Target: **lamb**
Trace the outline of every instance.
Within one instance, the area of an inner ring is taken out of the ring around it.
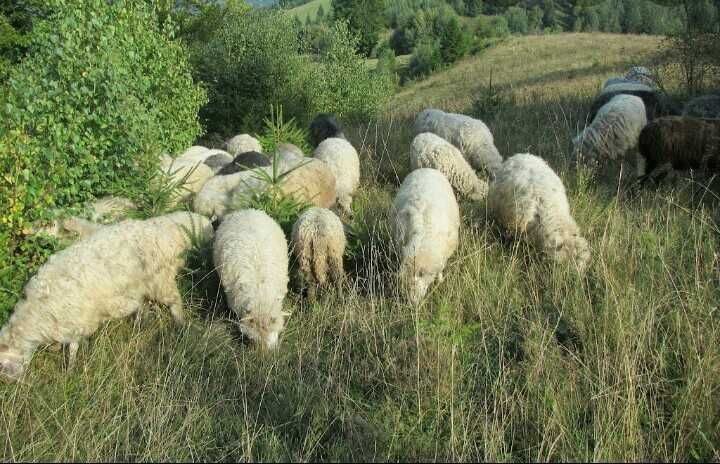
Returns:
[[[246,171],[257,167],[270,166],[271,164],[270,159],[265,155],[259,152],[253,151],[245,152],[238,155],[229,163],[219,170],[217,174],[222,175],[233,174],[237,172]]]
[[[697,97],[687,102],[682,112],[682,116],[686,116],[702,118],[720,118],[720,95],[714,95],[705,95]]]
[[[400,256],[399,281],[413,304],[419,304],[434,280],[442,281],[445,267],[448,260],[457,249],[460,223],[459,208],[451,185],[439,170],[428,168],[422,168],[413,171],[405,178],[395,198],[390,211],[390,220],[393,227],[393,237]]]
[[[313,146],[317,147],[320,143],[329,138],[345,138],[342,127],[333,114],[320,113],[312,121],[309,128],[310,136],[310,140]]]
[[[359,184],[360,178],[360,163],[357,151],[346,139],[332,137],[324,140],[318,145],[314,153],[314,158],[324,161],[328,166],[335,178],[336,182],[337,204],[340,211],[344,213],[351,213],[351,208],[353,196]]]
[[[590,125],[585,128],[573,141],[576,157],[584,158],[594,163],[599,163],[608,160],[614,160],[622,158],[628,150],[634,148],[637,144],[640,132],[647,123],[645,107],[641,98],[635,96],[622,94],[616,96],[604,106],[600,110]]]
[[[440,137],[430,132],[417,134],[412,143],[410,161],[411,169],[428,168],[435,168],[445,175],[457,193],[477,201],[485,198],[488,186],[486,181],[479,178],[457,148]]]
[[[13,379],[20,378],[36,349],[40,346],[56,342],[70,345],[70,366],[74,363],[79,341],[94,333],[101,324],[111,319],[125,317],[137,311],[146,298],[168,305],[175,320],[182,324],[185,319],[182,300],[175,279],[178,271],[183,263],[182,254],[192,246],[192,233],[203,239],[209,239],[214,232],[208,220],[198,215],[185,212],[178,212],[142,221],[128,220],[115,224],[103,226],[95,232],[52,256],[25,285],[23,298],[18,302],[10,319],[0,332],[0,371]]]
[[[494,144],[492,133],[483,122],[465,115],[444,112],[436,109],[426,109],[417,115],[414,126],[415,135],[425,132],[431,132],[443,138],[458,148],[464,155],[472,167],[477,170],[484,170],[491,174],[502,164],[502,158]]]
[[[309,283],[308,291],[311,298],[315,295],[316,287],[324,287],[331,282],[340,282],[344,275],[343,264],[343,257],[346,244],[346,239],[342,222],[335,214],[328,209],[313,207],[303,212],[293,226],[292,235],[292,247],[299,264],[299,270],[304,282]]]
[[[262,152],[262,147],[259,141],[253,137],[247,134],[240,134],[227,141],[225,146],[228,153],[233,157],[245,152],[253,151],[258,152]]]
[[[213,258],[230,307],[240,317],[239,328],[245,335],[269,349],[274,348],[277,344],[280,332],[283,330],[288,313],[282,310],[283,300],[287,292],[288,280],[288,248],[284,233],[278,224],[265,213],[257,210],[247,209],[229,214],[219,226],[213,248]]]
[[[639,151],[638,176],[649,175],[658,167],[666,163],[671,163],[672,167],[679,170],[696,169],[706,169],[712,172],[720,172],[720,119],[714,119],[674,116],[657,119],[648,125],[640,132],[639,142]]]
[[[588,121],[592,122],[595,118],[599,110],[615,97],[623,94],[636,96],[642,99],[645,106],[647,122],[656,118],[671,115],[679,115],[680,111],[676,104],[665,94],[655,89],[632,90],[626,89],[624,90],[603,91],[593,102],[588,115]]]
[[[581,273],[585,270],[590,260],[590,252],[588,244],[580,234],[580,230],[571,215],[566,193],[562,181],[544,160],[531,154],[516,154],[504,162],[490,186],[488,194],[488,211],[510,235],[525,237],[552,259],[561,262],[573,260]]]

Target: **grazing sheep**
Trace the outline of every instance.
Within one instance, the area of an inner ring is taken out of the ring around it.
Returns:
[[[238,155],[228,164],[218,171],[217,175],[224,175],[233,174],[237,172],[245,171],[253,169],[257,167],[271,166],[270,159],[264,154],[254,151],[249,152],[245,152]]]
[[[200,161],[189,159],[178,159],[174,160],[166,155],[161,162],[160,170],[167,178],[168,182],[180,184],[178,189],[174,192],[170,201],[171,207],[183,201],[201,190],[203,186],[214,174],[211,168]]]
[[[312,121],[309,128],[310,136],[310,140],[313,146],[317,147],[320,143],[329,138],[345,138],[342,127],[333,114],[320,113]]]
[[[241,134],[236,136],[235,136],[226,142],[226,151],[233,157],[245,152],[253,151],[258,152],[262,152],[262,147],[259,141],[253,137],[247,134]]]
[[[300,148],[293,144],[288,143],[284,143],[277,146],[276,150],[277,158],[280,162],[285,163],[289,163],[297,161],[299,159],[303,159],[305,156]]]
[[[578,227],[571,215],[566,193],[562,181],[544,160],[531,154],[516,154],[504,162],[490,186],[488,196],[488,209],[507,233],[516,236],[526,236],[530,242],[546,253],[551,259],[562,262],[573,259],[581,272],[586,268],[590,258],[589,246],[581,235]]]
[[[657,88],[658,86],[655,75],[646,67],[642,66],[634,66],[626,73],[625,78],[629,80],[641,83],[654,88]]]
[[[215,154],[205,159],[204,163],[217,175],[220,171],[224,167],[233,162],[233,157],[224,152],[222,153]]]
[[[80,339],[91,335],[106,321],[127,316],[138,310],[146,298],[167,305],[178,324],[184,322],[183,304],[175,279],[178,271],[183,263],[182,254],[191,247],[191,231],[204,239],[210,238],[213,232],[209,220],[191,213],[179,212],[142,221],[128,220],[116,224],[103,226],[95,232],[52,256],[25,285],[23,298],[18,302],[10,319],[0,332],[0,371],[14,379],[20,378],[37,347],[55,342],[70,345],[70,362],[72,366]]]
[[[637,145],[640,132],[647,122],[645,109],[642,99],[636,96],[620,94],[616,96],[604,106],[600,110],[590,125],[585,128],[573,141],[576,156],[594,163],[600,163],[608,160],[614,160],[623,158],[626,152]]]
[[[435,280],[442,281],[444,269],[448,260],[457,249],[460,222],[459,209],[452,187],[443,174],[438,169],[422,168],[413,171],[405,178],[395,198],[390,211],[390,218],[394,232],[393,237],[401,258],[399,274],[399,281],[413,304],[418,304],[425,295],[430,284]]]
[[[243,185],[248,191],[253,190],[261,189],[263,184],[252,171],[242,171],[237,173],[226,175],[217,175],[207,181],[201,190],[196,195],[193,202],[193,211],[209,218],[213,221],[222,219],[230,207],[233,190],[239,186]]]
[[[292,235],[293,251],[298,260],[300,273],[304,281],[310,284],[308,290],[311,298],[314,297],[316,287],[324,287],[331,282],[339,282],[344,275],[343,264],[343,257],[346,244],[346,239],[342,222],[331,210],[314,207],[303,212],[293,226]]]
[[[690,100],[685,106],[681,115],[686,116],[702,118],[720,118],[720,95],[703,95]]]
[[[287,175],[279,181],[279,190],[286,195],[291,195],[297,199],[322,208],[332,208],[336,203],[336,182],[335,177],[327,164],[323,161],[311,158],[293,158],[286,162],[279,160],[280,165],[277,169],[278,176],[287,173]],[[242,204],[251,194],[256,192],[260,189],[267,188],[267,184],[257,180],[255,175],[251,180],[238,184],[231,194],[231,204],[238,205]],[[257,168],[272,176],[273,167]]]
[[[473,168],[477,170],[484,170],[491,174],[502,164],[502,158],[494,144],[494,139],[488,127],[481,121],[462,114],[447,113],[436,109],[426,109],[417,115],[414,126],[415,135],[425,132],[431,132],[443,138],[458,148],[464,155]]]
[[[337,203],[339,210],[345,213],[350,213],[353,196],[359,184],[360,178],[360,163],[357,151],[346,139],[332,137],[324,140],[318,145],[314,153],[314,158],[324,161],[334,175],[336,182]]]
[[[639,151],[638,176],[650,175],[656,168],[666,163],[671,163],[672,167],[677,170],[698,169],[706,169],[712,172],[718,172],[720,167],[720,119],[712,119],[672,116],[657,119],[645,127],[640,134],[639,141]]]
[[[665,94],[654,89],[648,90],[617,90],[610,92],[602,92],[593,102],[589,112],[587,121],[592,122],[595,118],[599,110],[618,95],[631,95],[636,96],[642,99],[645,106],[647,122],[659,117],[680,114],[680,110],[674,102]]]
[[[412,143],[410,161],[411,169],[428,168],[435,168],[445,175],[457,193],[473,200],[481,200],[486,197],[488,185],[485,179],[481,180],[456,147],[440,137],[430,132],[417,134]]]
[[[282,311],[282,303],[287,292],[288,280],[288,249],[285,236],[279,225],[264,212],[256,210],[249,209],[235,212],[227,216],[220,225],[217,231],[213,254],[215,264],[230,307],[240,318],[239,327],[245,335],[269,349],[276,347],[280,332],[283,330],[288,313]]]

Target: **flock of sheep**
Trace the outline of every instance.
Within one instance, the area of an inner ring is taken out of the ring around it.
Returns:
[[[637,147],[638,151],[637,165],[638,175],[643,181],[656,177],[660,167],[669,165],[678,170],[698,169],[714,173],[720,169],[720,94],[711,94],[693,98],[681,109],[660,89],[650,71],[643,67],[633,67],[625,77],[607,79],[599,96],[594,101],[589,114],[590,123],[574,140],[575,153],[580,161],[601,164],[608,160],[622,160],[628,151]]]
[[[177,212],[145,220],[128,219],[103,225],[134,206],[127,200],[109,197],[92,203],[90,220],[74,217],[54,221],[44,232],[59,235],[70,231],[80,237],[70,246],[50,257],[26,285],[9,321],[0,331],[0,371],[12,380],[20,378],[38,347],[54,343],[68,345],[70,364],[74,361],[79,341],[95,332],[107,320],[127,316],[139,310],[146,299],[167,305],[177,323],[185,323],[183,303],[176,281],[185,253],[198,241],[213,240],[213,260],[230,307],[237,315],[241,332],[268,349],[276,346],[289,314],[282,309],[289,282],[289,253],[297,259],[300,276],[312,292],[342,280],[346,240],[342,217],[351,213],[352,198],[360,182],[359,156],[332,115],[320,114],[310,126],[311,141],[316,148],[311,158],[291,143],[278,146],[273,156],[264,155],[258,141],[245,133],[228,140],[223,151],[194,146],[176,158],[164,155],[160,169],[172,180],[185,184],[172,201],[192,203],[193,212]],[[541,157],[520,153],[503,160],[488,127],[478,119],[429,108],[417,114],[410,151],[411,173],[404,179],[388,212],[399,257],[398,283],[413,304],[421,302],[433,282],[442,280],[446,263],[458,247],[460,212],[456,194],[473,201],[487,201],[488,212],[508,234],[531,242],[552,260],[570,263],[581,273],[590,263],[590,248],[572,217],[562,180]],[[638,144],[645,171],[669,161],[675,168],[716,166],[707,160],[717,160],[718,119],[694,117],[699,107],[705,117],[720,97],[708,97],[688,103],[683,116],[664,116],[673,111],[644,68],[633,68],[626,77],[609,79],[593,107],[591,122],[573,142],[578,159],[618,159]],[[289,244],[281,227],[263,211],[238,207],[250,196],[269,187],[260,174],[283,177],[279,189],[313,205],[295,221]]]

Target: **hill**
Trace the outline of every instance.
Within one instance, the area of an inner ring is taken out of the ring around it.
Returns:
[[[322,5],[325,12],[327,13],[332,12],[332,0],[314,0],[289,10],[288,13],[297,17],[304,24],[308,16],[314,21],[316,17],[318,9]]]
[[[622,72],[631,64],[648,64],[660,40],[656,37],[600,34],[567,34],[514,38],[400,91],[384,117],[345,128],[361,157],[362,179],[349,223],[351,249],[346,259],[347,282],[311,301],[293,288],[284,306],[291,314],[278,351],[266,353],[242,339],[224,302],[208,247],[195,250],[179,280],[193,323],[178,329],[165,308],[149,304],[136,320],[117,320],[102,328],[78,353],[78,366],[66,372],[61,353],[46,349],[36,355],[22,384],[0,386],[0,430],[3,461],[113,460],[274,461],[707,461],[720,459],[720,331],[717,238],[713,207],[718,195],[695,180],[632,191],[619,176],[632,171],[632,159],[597,173],[570,163],[570,140],[584,124],[588,107],[604,78]],[[580,277],[571,266],[553,265],[521,241],[510,240],[499,231],[482,202],[461,201],[461,245],[446,267],[444,281],[433,284],[423,304],[412,306],[397,296],[387,214],[398,186],[409,170],[408,155],[415,111],[430,106],[472,114],[486,121],[503,156],[529,151],[545,158],[563,179],[573,216],[592,249],[591,269]],[[676,83],[670,70],[662,68],[663,83],[672,91]]]

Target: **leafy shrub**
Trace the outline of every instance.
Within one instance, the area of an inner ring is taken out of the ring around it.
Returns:
[[[409,66],[409,72],[411,76],[418,77],[427,76],[437,69],[442,65],[442,61],[439,41],[435,39],[427,38],[421,41],[414,50]]]
[[[197,120],[197,112],[204,100],[204,92],[193,83],[185,50],[172,39],[172,29],[160,30],[152,10],[144,2],[89,0],[80,5],[66,0],[48,2],[52,14],[35,24],[27,57],[12,70],[1,115],[9,127],[30,134],[38,155],[29,168],[34,181],[45,186],[55,202],[61,205],[104,193],[142,189],[146,174],[156,166],[160,152],[175,152],[190,145],[201,130]]]
[[[380,32],[383,28],[383,0],[332,0],[332,6],[335,18],[347,22],[348,27],[357,38],[355,45],[357,51],[361,53],[364,57],[368,57],[378,42]]]
[[[527,34],[529,27],[527,11],[523,8],[514,6],[508,8],[505,14],[510,32],[516,34]]]
[[[437,19],[436,26],[439,39],[441,59],[443,63],[450,64],[456,61],[467,53],[469,46],[469,40],[467,36],[461,29],[457,16],[453,15],[441,16]]]
[[[375,73],[367,67],[364,58],[357,53],[357,37],[352,34],[344,21],[336,21],[330,30],[328,39],[329,47],[307,66],[304,81],[300,86],[306,91],[305,114],[306,118],[303,122],[307,121],[316,114],[322,112],[336,114],[344,120],[350,122],[362,120],[379,114],[386,106],[394,90],[393,77],[386,74]]]
[[[299,85],[297,77],[305,65],[299,50],[299,36],[289,16],[277,11],[260,9],[250,10],[246,3],[228,2],[217,30],[207,41],[191,42],[191,48],[196,77],[207,85],[210,101],[201,111],[201,117],[208,130],[225,136],[236,133],[242,128],[246,131],[252,131],[260,128],[271,104],[282,101],[289,110],[301,110],[303,90]]]
[[[506,37],[510,35],[510,31],[507,19],[503,16],[481,16],[478,20],[478,26],[476,32],[479,38],[483,39],[502,38]]]

